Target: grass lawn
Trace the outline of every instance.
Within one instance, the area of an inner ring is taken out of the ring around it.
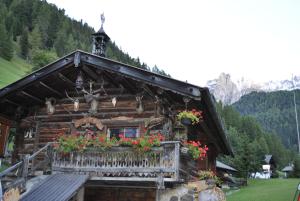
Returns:
[[[260,180],[256,179],[254,180],[249,180],[248,185],[247,187],[242,188],[238,191],[233,193],[232,194],[227,196],[227,201],[292,201],[295,192],[298,184],[300,181],[300,179],[280,179]]]
[[[23,77],[30,72],[31,66],[23,60],[15,56],[11,61],[8,61],[0,57],[0,88],[1,88]]]

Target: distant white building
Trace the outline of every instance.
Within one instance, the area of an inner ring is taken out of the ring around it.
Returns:
[[[276,164],[274,159],[272,155],[265,155],[264,164],[262,166],[262,170],[264,171],[260,172],[257,172],[252,174],[251,176],[254,178],[266,179],[270,179],[272,175],[272,174],[275,170],[276,168]]]
[[[285,173],[285,177],[287,178],[293,171],[294,170],[294,166],[291,162],[288,166],[284,167],[281,171]]]

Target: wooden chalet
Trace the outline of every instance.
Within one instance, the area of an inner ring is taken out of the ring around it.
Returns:
[[[0,174],[3,182],[10,171],[19,170],[15,181],[6,186],[2,183],[4,189],[23,184],[38,170],[43,170],[45,174],[52,175],[48,185],[53,184],[59,177],[53,175],[73,175],[71,183],[78,182],[78,185],[62,185],[61,191],[70,193],[60,200],[85,200],[92,201],[113,200],[136,201],[169,200],[168,196],[163,194],[169,189],[173,189],[196,178],[198,170],[216,170],[216,158],[218,154],[230,155],[232,152],[214,106],[214,101],[207,88],[200,87],[105,58],[105,46],[109,38],[102,27],[94,36],[93,53],[89,53],[77,50],[9,85],[0,90],[0,124],[1,128],[0,143],[0,154],[4,157],[9,132],[15,132],[15,147],[13,155],[14,166]],[[87,128],[106,133],[108,138],[124,133],[129,137],[136,138],[144,135],[146,130],[152,132],[158,131],[165,136],[166,141],[161,143],[161,147],[155,148],[152,155],[142,156],[132,150],[132,147],[114,147],[104,152],[91,151],[82,153],[73,153],[64,158],[52,148],[51,144],[58,133],[71,133],[75,131],[81,132]],[[208,146],[209,150],[206,158],[200,161],[194,160],[181,150],[182,145],[180,139],[199,140]],[[178,112],[187,109],[194,109],[203,111],[203,119],[199,124],[191,126],[182,126],[176,118]],[[36,194],[35,200],[56,200],[51,198],[55,192],[50,190],[46,199],[41,189],[34,189]],[[29,192],[22,200],[29,200],[34,193]],[[46,185],[46,189],[53,189]]]

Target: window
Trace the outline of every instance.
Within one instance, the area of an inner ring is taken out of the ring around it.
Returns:
[[[108,135],[110,138],[114,137],[118,139],[119,139],[119,135],[123,135],[127,138],[134,138],[139,137],[139,128],[133,127],[128,127],[126,128],[109,128],[108,131]]]

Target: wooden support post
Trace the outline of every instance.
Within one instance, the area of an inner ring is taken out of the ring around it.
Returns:
[[[26,183],[28,175],[29,165],[29,159],[30,155],[28,154],[24,155],[24,156],[22,160],[23,161],[22,176],[21,174],[22,180],[23,178],[25,182],[24,186],[21,187],[26,191]]]
[[[76,201],[84,201],[84,187],[82,187],[78,192],[76,197]]]
[[[180,145],[181,144],[177,143],[175,145],[175,152],[174,150],[175,154],[175,164],[174,162],[175,170],[175,180],[178,181],[179,179],[179,173],[180,157]]]
[[[37,121],[36,124],[36,126],[34,138],[34,143],[33,152],[36,152],[38,149],[39,140],[40,132],[40,121]],[[36,159],[33,159],[32,164],[33,167],[36,162]]]
[[[19,121],[17,121],[16,124],[16,131],[14,145],[14,150],[12,158],[12,163],[15,163],[20,160],[19,155],[20,150],[24,147],[24,134],[23,130],[20,126],[21,122]]]

